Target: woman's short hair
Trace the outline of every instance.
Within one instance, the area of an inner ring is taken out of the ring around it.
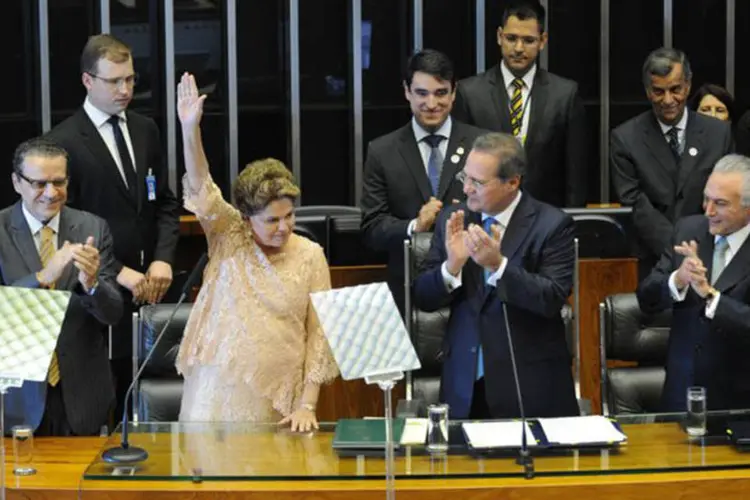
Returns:
[[[294,202],[300,196],[300,189],[296,184],[292,174],[281,161],[271,158],[267,158],[249,163],[240,173],[234,183],[232,191],[235,206],[243,215],[252,216],[265,209],[267,205],[276,200],[287,198]]]
[[[697,90],[691,101],[690,108],[696,111],[699,109],[701,100],[707,95],[712,95],[725,105],[727,109],[730,122],[739,118],[736,114],[735,100],[728,90],[721,86],[709,83],[705,83]]]

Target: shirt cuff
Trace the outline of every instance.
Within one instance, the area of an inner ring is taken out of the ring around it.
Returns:
[[[450,292],[454,291],[462,286],[462,270],[460,270],[457,276],[454,276],[449,273],[447,269],[447,261],[442,264],[441,268],[441,272],[446,289]]]
[[[668,283],[669,288],[672,299],[676,302],[681,302],[685,300],[689,286],[685,286],[682,290],[678,290],[676,284],[676,277],[677,271],[674,271],[670,276]]]
[[[721,293],[717,292],[711,299],[707,301],[706,305],[705,314],[706,318],[713,319],[720,299]]]
[[[412,219],[409,223],[407,227],[407,235],[410,239],[412,236],[416,225],[417,219]]]
[[[502,277],[507,266],[507,257],[502,257],[501,263],[497,271],[489,276],[486,283],[491,286],[496,287],[497,285],[497,281]]]

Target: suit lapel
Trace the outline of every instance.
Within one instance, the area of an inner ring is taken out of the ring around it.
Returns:
[[[38,272],[42,267],[40,257],[32,236],[30,229],[23,214],[20,200],[14,207],[11,222],[12,232],[11,237],[25,264],[30,272]]]
[[[463,167],[466,156],[471,147],[466,137],[464,126],[453,119],[451,135],[447,148],[441,172],[437,199],[442,200],[444,204],[448,204],[453,201],[444,199],[451,185],[455,180],[455,176]]]
[[[491,84],[492,91],[491,91],[493,103],[496,109],[494,116],[500,116],[499,131],[511,133],[511,127],[509,105],[507,91],[502,75],[500,65],[496,65],[494,71],[489,74],[489,81]]]
[[[412,128],[411,123],[402,128],[400,140],[398,146],[399,152],[403,159],[407,169],[412,175],[419,190],[423,197],[423,201],[427,202],[432,195],[432,189],[425,169],[423,160],[416,142]]]
[[[129,133],[133,148],[136,171],[137,204],[139,213],[141,210],[145,194],[145,179],[148,167],[146,154],[148,149],[146,146],[147,137],[145,127],[133,127],[133,119],[131,113],[126,113],[128,118],[127,123]]]
[[[531,91],[530,98],[531,98],[529,124],[526,138],[524,144],[525,149],[529,151],[533,144],[545,122],[544,117],[549,90],[548,85],[548,76],[546,71],[540,68],[537,71]]]
[[[85,239],[88,235],[84,236],[78,233],[78,224],[71,218],[71,214],[64,206],[61,212],[58,240],[58,248],[62,246],[65,241],[72,243],[85,243]],[[71,290],[77,277],[77,270],[71,262],[65,269],[56,283],[56,288],[62,290]]]
[[[674,184],[677,177],[678,166],[673,155],[669,145],[664,137],[653,113],[650,113],[643,128],[643,138],[646,145],[646,149],[652,155],[668,174],[668,176]]]
[[[134,204],[135,202],[130,195],[121,174],[113,157],[99,132],[89,118],[85,111],[81,108],[78,112],[80,125],[78,128],[83,142],[92,154],[94,159],[102,164],[101,166],[109,175],[111,180],[118,188],[123,196],[129,203]],[[137,150],[134,143],[134,150]]]
[[[750,273],[750,238],[747,238],[729,263],[725,268],[714,285],[720,292],[724,292],[736,285],[739,281],[747,278]],[[713,253],[713,243],[711,246],[711,254]],[[713,260],[711,255],[709,262]]]
[[[520,248],[523,242],[529,234],[529,230],[536,216],[536,210],[530,198],[528,193],[524,193],[509,222],[501,241],[501,252],[509,261],[512,260]]]
[[[685,142],[685,146],[681,158],[677,190],[678,195],[684,187],[688,179],[698,163],[704,148],[704,129],[695,119],[695,115],[689,112],[688,122],[686,131]],[[691,151],[696,151],[695,155],[691,154]]]

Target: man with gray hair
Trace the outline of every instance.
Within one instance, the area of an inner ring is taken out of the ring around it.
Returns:
[[[515,351],[525,412],[528,417],[550,417],[579,414],[561,310],[571,292],[575,262],[572,218],[559,209],[536,200],[520,187],[526,164],[524,149],[514,136],[501,133],[489,133],[476,138],[463,170],[456,174],[467,197],[466,203],[452,205],[442,211],[436,223],[431,247],[422,271],[415,283],[415,303],[420,309],[431,311],[450,306],[450,320],[442,348],[444,358],[441,382],[441,399],[449,405],[454,418],[513,418],[521,415],[517,399],[510,350]],[[507,342],[510,335],[513,347]]]
[[[707,388],[708,407],[712,409],[745,408],[750,407],[750,262],[750,244],[747,240],[750,233],[750,158],[732,154],[719,159],[704,188],[704,214],[685,217],[676,223],[670,246],[646,280],[640,284],[637,294],[641,308],[647,313],[653,313],[672,307],[673,316],[662,402],[664,411],[685,411],[687,387],[696,385]]]
[[[685,108],[690,93],[692,73],[688,59],[682,51],[670,48],[660,48],[649,54],[643,66],[642,77],[646,93],[652,109],[637,116],[617,127],[611,134],[610,159],[613,185],[620,202],[633,208],[633,223],[637,232],[636,255],[639,259],[639,274],[641,279],[645,277],[668,245],[674,222],[681,217],[701,213],[702,191],[712,167],[723,156],[730,152],[732,143],[731,129],[728,123],[698,114]]]

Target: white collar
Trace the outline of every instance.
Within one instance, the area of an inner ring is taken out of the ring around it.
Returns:
[[[731,255],[735,255],[746,240],[750,234],[750,224],[745,225],[745,226],[731,234],[727,235],[726,238],[729,248]],[[722,236],[715,236],[714,241],[715,243]]]
[[[662,135],[666,135],[671,128],[676,127],[680,130],[684,132],[686,129],[688,118],[689,111],[688,111],[687,106],[684,110],[683,115],[678,123],[674,125],[667,125],[663,123],[657,118],[660,127],[662,132]]]
[[[104,112],[95,106],[93,104],[87,96],[83,105],[83,109],[91,120],[97,129],[101,128],[109,119],[111,115]],[[118,115],[122,121],[128,122],[125,111],[121,111]]]
[[[530,91],[532,88],[534,80],[537,70],[537,65],[535,62],[531,67],[521,79],[522,79],[526,88]],[[504,61],[501,64],[501,72],[503,77],[505,88],[508,89],[512,84],[516,77],[508,68]]]
[[[32,235],[36,235],[45,225],[30,213],[26,208],[23,202],[21,201],[22,211]],[[49,220],[46,226],[51,228],[56,234],[59,234],[60,216],[60,211],[53,218]]]
[[[413,132],[417,143],[419,144],[425,137],[432,135],[439,135],[449,140],[451,136],[452,126],[452,120],[449,114],[448,117],[438,130],[433,133],[428,132],[418,124],[415,117],[412,117],[411,123]]]
[[[520,202],[523,193],[519,190],[514,200],[510,203],[506,209],[499,213],[493,215],[482,212],[482,221],[486,220],[486,219],[491,217],[498,221],[503,227],[507,229],[512,216],[517,207]]]

